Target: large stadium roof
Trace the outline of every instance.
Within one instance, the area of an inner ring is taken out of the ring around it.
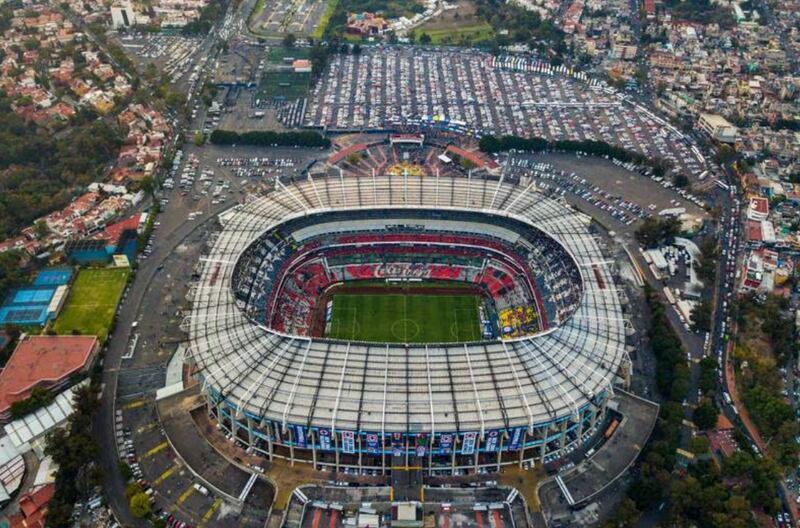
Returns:
[[[624,322],[613,280],[585,218],[570,208],[536,193],[532,185],[521,187],[483,179],[387,176],[308,179],[286,185],[279,183],[276,190],[222,216],[223,229],[204,263],[200,281],[196,288],[189,323],[190,353],[207,388],[219,393],[244,414],[256,419],[337,429],[384,432],[426,431],[430,433],[541,425],[568,418],[611,387],[625,356]],[[290,218],[321,211],[391,208],[459,209],[514,217],[544,231],[565,246],[582,272],[584,287],[580,305],[572,316],[548,332],[523,339],[465,344],[408,346],[400,344],[358,343],[283,335],[249,321],[236,304],[231,287],[232,271],[241,252],[264,232]]]

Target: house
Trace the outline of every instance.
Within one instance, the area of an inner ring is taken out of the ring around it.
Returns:
[[[47,509],[47,505],[54,495],[55,491],[55,484],[50,483],[35,488],[22,495],[19,500],[19,512],[9,518],[9,528],[44,528]]]
[[[298,59],[293,61],[292,66],[295,73],[310,73],[312,70],[312,65],[310,60],[304,59]]]
[[[763,197],[752,197],[749,202],[747,212],[747,217],[749,220],[760,221],[766,221],[769,217],[769,201]]]
[[[346,28],[347,33],[365,36],[382,34],[389,26],[388,22],[381,16],[368,12],[360,13],[349,13]]]

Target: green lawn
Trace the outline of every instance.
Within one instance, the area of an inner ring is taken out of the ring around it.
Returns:
[[[66,335],[72,334],[75,329],[82,335],[97,335],[102,342],[106,339],[119,301],[129,273],[129,268],[105,268],[101,269],[85,269],[81,270],[71,288],[65,305],[55,322],[53,328],[57,334]]]
[[[311,73],[298,73],[291,71],[267,71],[263,75],[261,82],[258,89],[260,98],[270,99],[276,97],[284,97],[288,99],[294,99],[306,96],[310,85],[311,77]]]
[[[333,310],[329,338],[381,342],[421,343],[426,342],[451,342],[480,340],[481,335],[478,313],[478,297],[474,295],[374,294],[338,294],[333,297]]]
[[[416,32],[417,38],[425,32],[431,38],[431,43],[435,44],[454,45],[473,45],[490,40],[494,35],[494,31],[488,23],[483,22],[472,25],[459,27],[435,29],[429,29],[421,28]]]
[[[282,59],[289,57],[296,59],[309,59],[311,49],[307,47],[297,47],[287,48],[280,46],[273,46],[275,47],[270,47],[267,56],[268,62],[275,64],[285,64]]]
[[[319,40],[323,38],[324,35],[331,18],[336,10],[339,0],[328,0],[325,10],[319,22],[313,31],[312,36],[315,40]]]

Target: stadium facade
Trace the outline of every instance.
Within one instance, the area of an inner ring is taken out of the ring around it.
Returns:
[[[278,184],[275,191],[221,215],[222,230],[202,264],[201,277],[193,292],[192,312],[187,322],[190,340],[189,363],[201,384],[211,419],[249,452],[343,470],[351,468],[384,471],[399,463],[425,466],[432,473],[469,472],[508,464],[539,463],[557,460],[589,439],[603,422],[615,386],[626,386],[631,366],[625,350],[625,322],[612,275],[585,216],[536,192],[533,184],[518,185],[494,179],[446,177],[309,177]],[[325,339],[314,327],[313,312],[325,313],[325,306],[313,306],[315,296],[331,284],[365,278],[362,272],[390,280],[429,278],[449,267],[448,278],[477,284],[501,306],[530,302],[535,316],[516,325],[489,324],[482,341],[438,343],[380,343]],[[498,284],[487,280],[489,266]]]

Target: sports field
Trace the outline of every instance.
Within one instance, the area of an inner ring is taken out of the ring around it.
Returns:
[[[106,339],[119,301],[129,273],[129,268],[105,268],[101,269],[85,269],[81,270],[71,288],[65,305],[55,322],[53,328],[57,334],[66,335],[72,334],[75,329],[82,335],[96,335],[102,342]]]
[[[413,343],[473,341],[481,339],[481,334],[478,313],[479,300],[477,295],[379,294],[336,294],[333,298],[333,310],[329,338],[365,341]]]
[[[277,97],[283,97],[287,99],[293,99],[305,96],[308,91],[311,78],[311,73],[287,71],[268,71],[263,74],[258,90],[258,97],[264,99],[271,99]]]

